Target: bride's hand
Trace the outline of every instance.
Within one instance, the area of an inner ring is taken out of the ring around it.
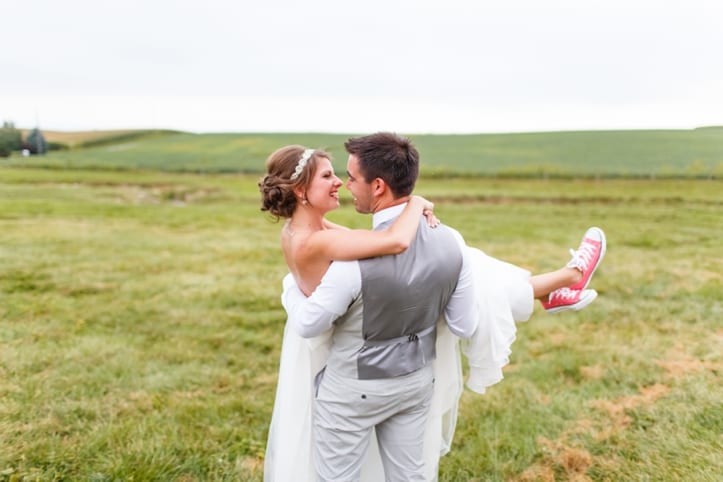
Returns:
[[[440,223],[439,219],[435,216],[432,210],[429,210],[425,209],[422,214],[426,217],[428,225],[433,228],[437,227]]]
[[[425,217],[429,226],[433,228],[438,226],[440,223],[439,219],[434,215],[434,203],[420,196],[415,195],[414,198],[418,199],[422,204],[423,208],[422,213]]]

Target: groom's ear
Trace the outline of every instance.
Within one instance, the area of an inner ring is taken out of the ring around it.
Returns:
[[[383,196],[387,190],[387,186],[384,180],[380,178],[376,178],[371,182],[372,192],[373,195],[379,197]]]

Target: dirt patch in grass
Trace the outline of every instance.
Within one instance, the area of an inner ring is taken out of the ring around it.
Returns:
[[[605,440],[625,429],[632,423],[632,419],[626,412],[641,406],[650,405],[660,398],[667,394],[670,389],[668,386],[661,384],[656,384],[651,386],[641,388],[639,394],[630,396],[621,397],[615,400],[594,400],[590,402],[590,405],[603,412],[608,416],[610,423],[606,424],[606,428],[599,431],[596,435],[597,440]]]
[[[198,479],[192,475],[188,474],[184,474],[174,479],[174,482],[196,482],[200,479]]]
[[[691,373],[697,373],[705,370],[720,371],[721,367],[720,364],[712,361],[702,360],[694,357],[686,353],[680,346],[676,346],[668,352],[666,360],[657,360],[656,364],[665,370],[670,377],[677,379]]]
[[[519,482],[555,482],[556,479],[554,469],[550,466],[539,464],[535,464],[527,469],[517,478],[512,480]]]
[[[259,457],[245,457],[241,464],[244,470],[254,472],[259,472],[263,469],[263,465],[264,461]]]
[[[149,203],[156,204],[167,202],[175,204],[182,204],[202,202],[208,199],[214,199],[219,196],[219,191],[215,189],[201,188],[195,188],[179,185],[138,185],[126,184],[117,187],[118,196],[117,201],[122,203],[139,204]]]
[[[604,369],[601,365],[597,364],[592,366],[584,366],[580,367],[580,372],[582,376],[586,379],[591,380],[597,380],[602,378],[604,374]]]
[[[628,415],[627,411],[654,403],[669,392],[670,388],[662,383],[649,386],[641,388],[638,394],[618,398],[614,400],[593,400],[589,404],[603,413],[605,420],[601,422],[588,419],[579,419],[555,441],[540,436],[537,441],[543,452],[542,459],[527,468],[516,480],[520,482],[542,481],[543,482],[561,480],[580,482],[593,480],[586,473],[594,465],[609,465],[610,461],[593,457],[587,450],[572,446],[569,441],[575,435],[590,434],[598,440],[605,440],[625,429],[632,423],[632,418]],[[600,376],[601,367],[593,366],[580,370],[592,377]]]
[[[540,437],[537,441],[542,448],[544,453],[542,460],[525,470],[517,480],[522,482],[566,480],[580,482],[592,480],[585,474],[593,463],[593,458],[590,453],[583,449],[569,446],[564,442],[559,440],[555,441]]]

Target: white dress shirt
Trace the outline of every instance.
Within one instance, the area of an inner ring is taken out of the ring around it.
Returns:
[[[307,299],[296,284],[292,274],[287,274],[283,281],[282,303],[288,314],[288,322],[299,335],[305,338],[309,338],[319,335],[333,326],[334,321],[345,313],[350,305],[361,293],[362,284],[360,267],[358,261],[333,261],[316,289]],[[463,238],[457,231],[447,227],[453,234],[459,245],[463,255],[463,262],[457,285],[444,311],[444,315],[451,332],[462,338],[470,338],[477,328],[479,318],[475,298],[472,267],[467,255],[467,251]],[[374,227],[398,216],[407,204],[401,204],[374,213],[373,218]]]

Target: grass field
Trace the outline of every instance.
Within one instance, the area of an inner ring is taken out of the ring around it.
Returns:
[[[144,171],[41,170],[0,168],[0,480],[237,480],[260,481],[267,428],[272,409],[284,317],[279,298],[285,268],[278,243],[279,227],[261,213],[255,175],[206,175]],[[608,254],[592,284],[601,296],[584,312],[548,315],[540,308],[519,330],[505,379],[482,396],[464,392],[453,451],[441,460],[440,481],[662,480],[718,481],[723,470],[723,387],[721,380],[723,297],[723,199],[720,181],[664,180],[424,179],[420,181],[418,192],[436,201],[439,218],[460,230],[469,243],[497,257],[539,272],[560,267],[588,225],[600,225],[608,234]],[[354,213],[345,190],[342,207],[330,219],[355,227],[367,227],[371,219]]]
[[[675,177],[720,179],[723,174],[723,126],[689,130],[607,131],[456,135],[413,135],[413,139],[420,149],[425,172],[427,176],[474,175],[509,177],[634,177],[657,178]],[[339,162],[346,161],[342,143],[351,135],[333,134],[197,134],[163,131],[110,131],[104,137],[97,131],[76,133],[50,133],[48,138],[57,142],[91,147],[52,152],[45,156],[22,158],[18,156],[0,162],[0,166],[68,168],[119,169],[135,168],[202,173],[217,172],[258,173],[264,170],[264,161],[270,152],[285,144],[298,143],[317,148],[328,148]]]

